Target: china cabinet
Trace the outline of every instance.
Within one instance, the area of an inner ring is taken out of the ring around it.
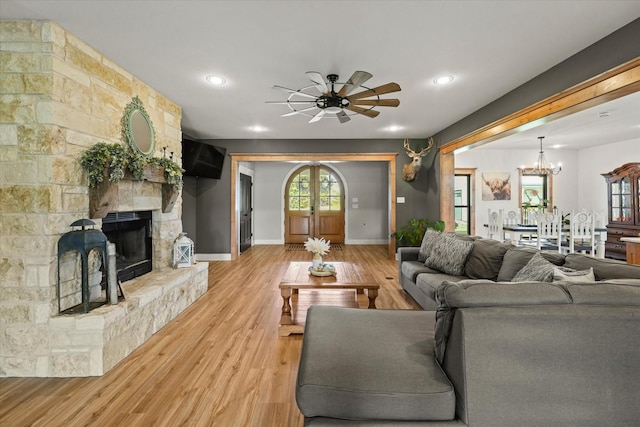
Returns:
[[[624,237],[640,237],[640,163],[627,163],[603,175],[607,183],[608,189],[608,217],[606,249],[605,257],[626,260],[626,242],[619,240]]]

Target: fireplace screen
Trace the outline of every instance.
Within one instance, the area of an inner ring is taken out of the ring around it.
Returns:
[[[116,268],[119,281],[126,281],[142,275],[152,270],[152,215],[150,211],[140,211],[138,212],[121,212],[109,213],[103,220],[102,230],[110,242],[115,244],[116,254]]]

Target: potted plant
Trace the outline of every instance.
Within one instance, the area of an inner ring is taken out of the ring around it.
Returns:
[[[444,231],[445,227],[444,221],[440,220],[432,222],[426,219],[411,219],[408,223],[395,232],[390,235],[396,238],[398,246],[420,246],[426,230],[430,228],[440,232]]]
[[[167,158],[149,158],[135,152],[118,143],[111,144],[100,142],[87,149],[80,157],[80,163],[83,170],[87,175],[90,187],[95,188],[107,178],[110,183],[117,183],[124,177],[126,172],[130,172],[134,180],[144,180],[145,170],[150,166],[162,168],[166,183],[178,190],[182,187],[182,168],[175,162]]]

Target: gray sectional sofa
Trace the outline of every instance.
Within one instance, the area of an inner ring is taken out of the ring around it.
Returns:
[[[308,312],[295,397],[308,426],[527,426],[636,426],[640,417],[640,267],[578,255],[548,254],[474,239],[461,275],[459,266],[446,273],[432,268],[420,271],[417,250],[401,248],[400,273],[404,288],[424,307],[435,307],[438,311],[388,310],[365,310],[313,305]],[[501,258],[485,246],[501,245]],[[559,269],[550,268],[547,258]],[[537,275],[541,280],[526,279]],[[478,263],[476,271],[469,264]]]

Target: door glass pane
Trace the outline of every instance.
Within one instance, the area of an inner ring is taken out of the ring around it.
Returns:
[[[321,168],[318,175],[319,183],[319,204],[318,209],[326,211],[341,211],[341,202],[342,198],[340,186],[335,176],[327,170]]]
[[[287,192],[288,196],[288,209],[293,211],[298,210],[309,210],[311,205],[310,173],[310,169],[305,169],[295,176],[291,181],[289,188]]]

